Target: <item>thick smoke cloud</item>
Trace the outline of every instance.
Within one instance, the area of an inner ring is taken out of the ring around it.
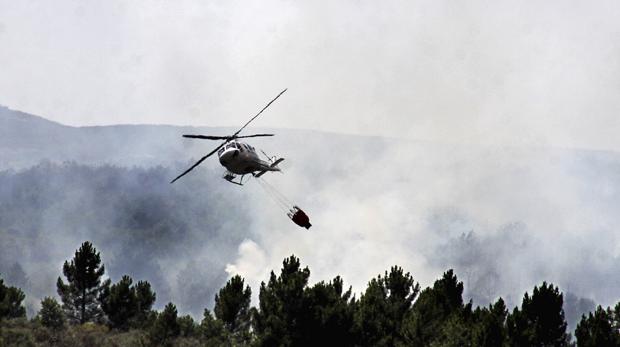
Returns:
[[[228,267],[229,273],[239,273],[251,279],[256,287],[269,269],[278,269],[282,258],[291,253],[297,254],[312,271],[312,279],[317,281],[341,274],[358,292],[364,289],[367,281],[395,264],[402,266],[424,285],[429,285],[448,268],[453,268],[465,284],[465,295],[477,304],[485,305],[502,295],[510,305],[519,304],[523,294],[544,280],[552,282],[573,296],[589,298],[606,305],[619,301],[617,280],[611,275],[618,270],[617,230],[620,220],[614,210],[620,207],[620,182],[616,179],[620,169],[620,155],[612,152],[582,151],[548,148],[459,146],[386,140],[382,146],[359,148],[345,142],[327,144],[321,152],[305,153],[301,156],[289,147],[291,156],[298,159],[313,158],[298,166],[297,161],[285,176],[269,176],[270,180],[296,197],[299,204],[309,212],[314,226],[310,231],[291,233],[275,213],[257,217],[258,238],[245,240],[239,247],[239,259]]]
[[[1,230],[4,274],[29,289],[29,301],[51,293],[61,265],[85,238],[97,242],[112,277],[126,273],[157,284],[158,304],[169,299],[196,315],[211,302],[213,292],[234,272],[246,277],[257,293],[259,283],[292,252],[301,257],[316,281],[340,275],[359,293],[370,278],[398,263],[426,286],[450,266],[465,281],[466,295],[482,305],[500,295],[515,305],[526,290],[546,279],[570,294],[575,312],[591,306],[582,296],[607,305],[619,300],[617,274],[620,185],[618,65],[620,3],[613,1],[488,2],[412,1],[205,2],[188,0],[176,2],[37,3],[0,1],[0,92],[2,103],[73,125],[130,123],[240,125],[283,87],[291,88],[255,125],[321,130],[333,133],[280,130],[274,140],[251,142],[273,154],[286,156],[286,173],[265,178],[308,212],[314,225],[310,232],[296,228],[256,185],[250,184],[241,191],[220,184],[215,162],[171,191],[166,181],[206,147],[178,139],[179,133],[208,130],[164,126],[95,128],[69,128],[54,124],[0,124],[0,164],[4,172]],[[66,170],[54,177],[30,168],[41,160],[72,160],[89,165],[113,164],[122,168],[80,168],[88,173],[76,178]],[[15,198],[37,211],[29,214],[10,209]],[[359,133],[379,137],[350,137],[341,133]],[[396,140],[392,137],[427,141]]]
[[[0,271],[14,284],[25,283],[32,309],[42,296],[52,294],[64,260],[68,259],[83,240],[92,240],[101,252],[113,281],[126,273],[154,284],[160,306],[172,299],[181,311],[200,316],[203,308],[212,306],[214,293],[233,274],[241,274],[252,286],[255,305],[260,282],[268,279],[269,271],[279,269],[283,258],[295,253],[312,271],[311,281],[328,280],[339,274],[358,293],[364,290],[368,280],[396,264],[406,268],[423,286],[429,285],[449,267],[465,282],[465,296],[482,306],[502,295],[511,306],[519,303],[523,293],[545,280],[560,286],[567,295],[567,314],[574,318],[591,308],[592,301],[606,305],[618,302],[616,274],[620,194],[620,155],[614,152],[538,147],[469,146],[296,130],[275,130],[278,136],[251,142],[271,155],[285,156],[284,173],[265,174],[264,179],[309,213],[313,226],[309,231],[295,226],[255,181],[241,188],[222,181],[218,164],[213,160],[172,186],[167,182],[208,148],[207,144],[179,139],[179,133],[226,133],[226,129],[199,129],[145,126],[86,128],[70,128],[46,123],[37,118],[27,118],[20,137],[4,137],[5,169],[0,176],[2,258]],[[49,163],[27,168],[60,149],[65,160],[85,160],[86,165]],[[28,140],[51,132],[52,125],[58,140],[27,146]],[[82,137],[91,139],[76,148],[69,145]],[[31,134],[24,129],[39,129]],[[17,126],[7,121],[7,128]]]

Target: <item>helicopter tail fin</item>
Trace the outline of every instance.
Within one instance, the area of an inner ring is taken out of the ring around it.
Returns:
[[[277,166],[280,162],[284,161],[284,158],[277,158],[270,166],[270,170],[263,170],[254,175],[254,177],[258,178],[259,177],[266,173],[268,171],[281,171]]]

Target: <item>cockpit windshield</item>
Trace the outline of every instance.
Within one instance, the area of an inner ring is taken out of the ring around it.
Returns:
[[[228,143],[222,148],[227,149],[233,148],[236,149],[240,149],[240,145],[236,142],[231,142],[229,143]]]

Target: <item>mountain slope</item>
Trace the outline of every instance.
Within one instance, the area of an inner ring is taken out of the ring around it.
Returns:
[[[30,279],[31,299],[51,293],[61,265],[85,238],[95,241],[114,281],[125,272],[154,283],[159,300],[173,300],[181,310],[199,315],[204,307],[211,305],[214,292],[231,272],[244,275],[256,293],[265,273],[280,266],[281,260],[293,252],[314,270],[312,279],[327,279],[339,274],[358,291],[365,287],[365,282],[395,264],[401,265],[425,286],[450,266],[465,280],[467,295],[484,305],[502,294],[509,304],[518,302],[525,291],[546,279],[575,294],[608,305],[618,300],[618,281],[608,274],[620,272],[620,233],[620,154],[613,152],[535,147],[463,146],[277,128],[274,138],[258,138],[247,141],[271,155],[285,156],[284,174],[274,173],[263,177],[308,213],[314,226],[308,231],[296,227],[252,180],[242,188],[227,183],[219,178],[223,170],[215,158],[171,186],[169,181],[218,142],[182,139],[182,133],[230,134],[233,128],[201,128],[152,125],[132,125],[93,127],[69,127],[3,108],[0,112],[2,138],[0,148],[0,236],[2,272],[21,273],[12,265],[15,258]],[[271,131],[253,128],[247,133]]]

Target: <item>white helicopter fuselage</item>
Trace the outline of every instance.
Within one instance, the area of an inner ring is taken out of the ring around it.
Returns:
[[[172,184],[187,174],[199,165],[205,160],[217,152],[220,163],[228,170],[222,177],[232,183],[243,185],[243,179],[244,175],[251,173],[253,177],[257,178],[269,171],[282,171],[276,166],[285,159],[283,158],[268,158],[269,162],[264,161],[259,158],[254,148],[244,143],[237,141],[237,139],[242,138],[273,136],[275,134],[263,134],[239,135],[241,131],[245,128],[286,91],[286,88],[273,99],[237,131],[231,135],[225,136],[201,135],[187,134],[181,135],[186,138],[213,140],[226,140],[213,150],[201,158],[189,168],[169,182]],[[234,181],[235,175],[241,175],[239,182]]]
[[[261,160],[253,147],[245,143],[242,143],[238,141],[232,141],[228,143],[218,151],[218,157],[221,165],[225,167],[230,172],[235,174],[242,175],[263,171],[281,171],[277,166],[272,166],[271,163]]]

